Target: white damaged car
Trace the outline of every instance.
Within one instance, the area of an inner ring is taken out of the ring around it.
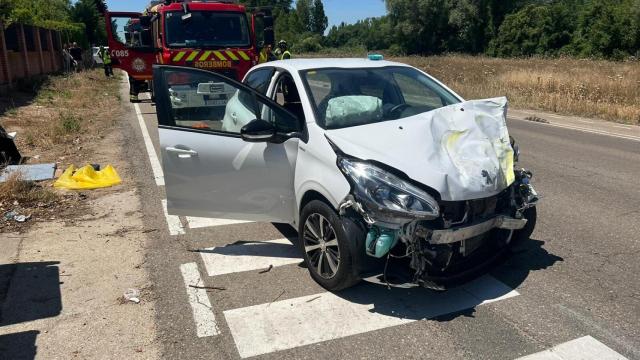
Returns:
[[[159,65],[153,66],[161,148],[169,213],[181,215],[287,223],[298,229],[300,251],[312,277],[328,290],[340,290],[356,284],[362,278],[394,268],[396,280],[442,290],[448,282],[478,271],[506,250],[511,243],[528,238],[535,227],[537,194],[530,183],[531,172],[515,167],[519,153],[506,128],[507,98],[467,101],[429,75],[413,67],[372,57],[368,59],[300,59],[271,62],[254,67],[240,84],[221,75],[197,69]],[[210,89],[212,97],[217,89],[235,89],[222,111],[201,111],[185,112],[172,108],[171,94],[174,88],[185,84]]]

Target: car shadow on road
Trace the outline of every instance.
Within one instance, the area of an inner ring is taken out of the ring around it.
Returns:
[[[62,309],[59,270],[58,266],[59,262],[53,261],[49,262],[35,262],[8,264],[0,265],[0,327],[8,325],[52,317],[59,315]]]
[[[36,343],[36,339],[40,332],[35,330],[2,335],[0,335],[0,359],[15,359],[26,360],[35,359],[37,351]]]
[[[551,254],[542,247],[545,242],[531,239],[512,253],[497,261],[490,272],[486,270],[467,282],[442,292],[417,287],[411,288],[394,288],[388,289],[384,283],[374,282],[364,282],[352,288],[337,293],[335,294],[348,301],[371,306],[369,311],[384,315],[410,320],[419,320],[428,319],[445,322],[460,317],[473,317],[477,306],[507,299],[519,295],[516,290],[525,280],[532,271],[549,268],[559,261],[564,261],[561,257]]]

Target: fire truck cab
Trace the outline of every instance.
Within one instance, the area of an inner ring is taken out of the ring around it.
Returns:
[[[114,66],[127,72],[134,81],[132,85],[137,87],[139,91],[151,90],[152,68],[154,64],[158,64],[195,67],[216,72],[238,81],[258,62],[257,35],[257,28],[261,28],[261,39],[266,44],[274,44],[273,19],[269,8],[252,9],[250,14],[244,5],[239,5],[236,0],[165,0],[152,1],[143,13],[121,12],[105,12],[108,43]],[[219,106],[228,94],[217,91],[213,94],[206,93],[206,87],[185,83],[183,89],[178,89],[172,96],[172,101],[189,108],[205,106]]]

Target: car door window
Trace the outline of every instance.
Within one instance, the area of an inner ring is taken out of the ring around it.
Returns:
[[[167,111],[158,112],[160,125],[203,131],[209,131],[238,137],[243,126],[256,119],[262,119],[272,122],[280,132],[292,132],[299,131],[300,127],[296,119],[288,112],[257,92],[243,85],[232,80],[213,73],[194,69],[178,68],[168,68],[163,71],[164,90],[167,97],[162,102],[164,107]]]
[[[275,92],[272,97],[273,97],[274,101],[292,114],[295,115],[299,123],[303,123],[305,118],[304,116],[304,112],[300,96],[296,85],[290,74],[284,73],[279,77],[275,87]],[[289,124],[277,123],[276,127],[289,130],[289,132],[296,131],[297,124]]]
[[[273,76],[274,69],[270,67],[268,68],[262,68],[254,71],[247,75],[243,83],[259,92],[261,94],[265,96],[268,90],[269,85]]]

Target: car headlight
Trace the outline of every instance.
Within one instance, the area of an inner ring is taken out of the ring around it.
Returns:
[[[340,158],[337,163],[340,169],[351,181],[355,188],[356,197],[377,208],[368,210],[385,210],[415,218],[434,219],[439,216],[439,207],[437,201],[426,192],[390,173],[368,163],[344,158]]]

